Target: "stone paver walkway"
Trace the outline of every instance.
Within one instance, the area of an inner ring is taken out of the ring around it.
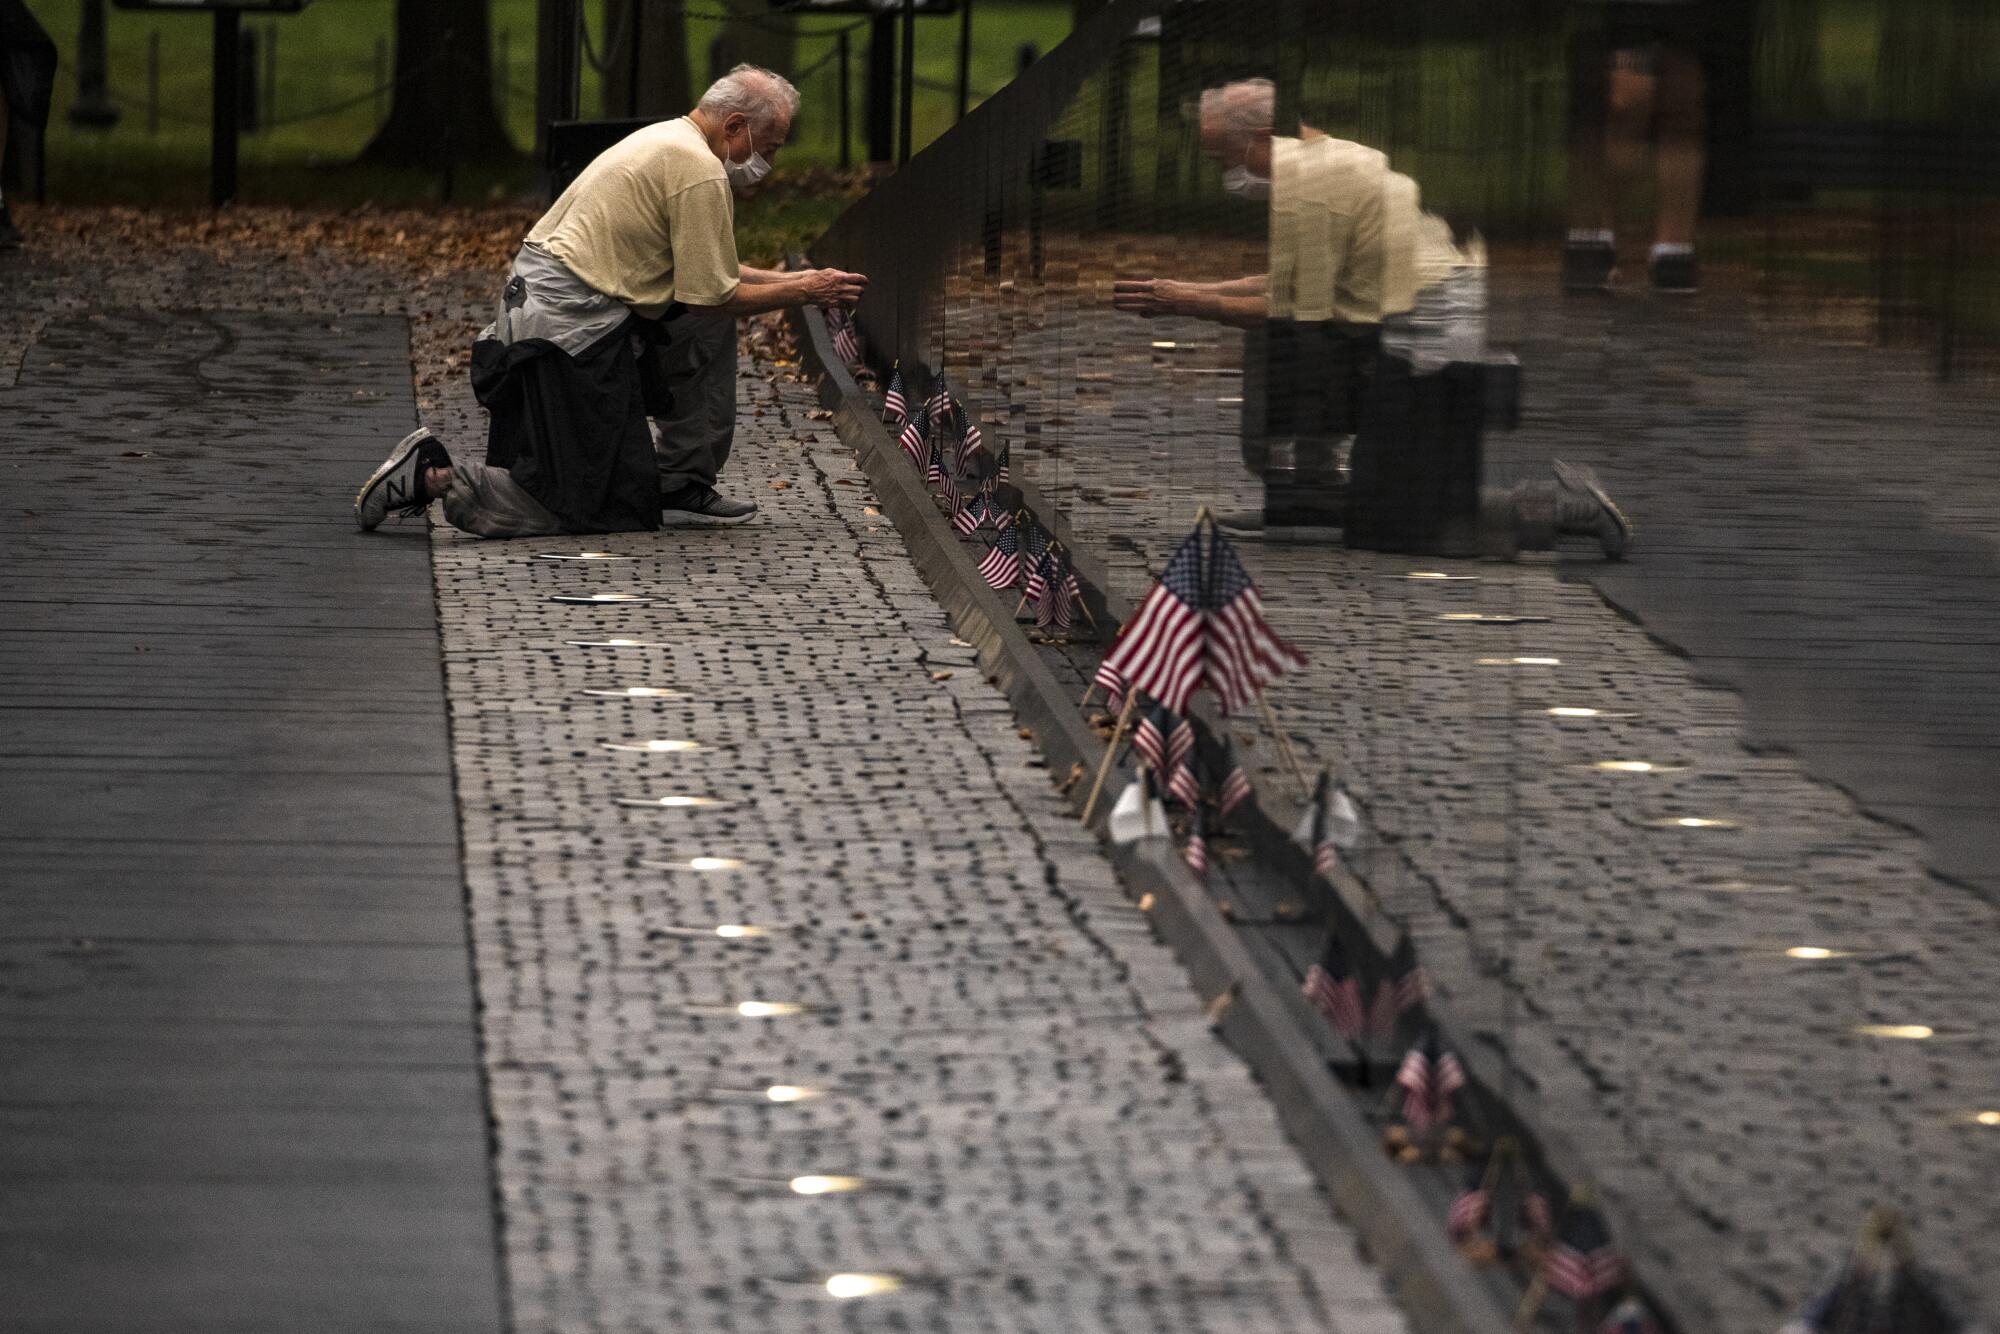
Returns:
[[[765,506],[755,524],[732,530],[494,544],[436,530],[436,564],[516,1324],[521,1330],[818,1329],[1393,1331],[1402,1326],[1241,1066],[1213,1037],[1177,963],[1152,937],[922,584],[803,385],[769,384],[745,362],[745,424],[725,483]],[[910,1282],[899,1294],[842,1304],[823,1285],[836,1272],[890,1272]],[[617,590],[656,597],[650,606],[558,605],[552,594]],[[871,1190],[801,1197],[786,1184],[803,1176],[859,1177]],[[616,800],[682,795],[726,802],[706,809],[630,808]],[[631,558],[591,563],[536,560],[585,546]],[[634,700],[585,695],[638,685],[685,696]],[[607,746],[694,741],[691,753],[632,753]],[[777,1017],[742,1017],[743,1003],[805,1007]],[[717,925],[754,925],[761,939],[718,939]],[[582,648],[570,641],[620,638],[654,647]],[[693,870],[704,857],[738,859],[740,868]],[[821,1095],[774,1102],[773,1086]]]

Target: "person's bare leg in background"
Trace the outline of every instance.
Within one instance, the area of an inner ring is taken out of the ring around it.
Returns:
[[[1705,172],[1705,81],[1698,56],[1693,51],[1665,45],[1658,54],[1655,98],[1658,139],[1655,162],[1655,240],[1650,263],[1653,286],[1662,291],[1692,292],[1698,284],[1694,247]]]

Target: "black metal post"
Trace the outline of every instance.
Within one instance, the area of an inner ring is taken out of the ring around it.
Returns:
[[[575,116],[579,91],[578,0],[537,0],[536,102],[536,150],[538,158],[546,162],[547,126],[554,121],[571,119]]]
[[[970,90],[970,64],[972,44],[972,22],[973,0],[961,0],[957,76],[957,119],[962,120],[969,110]]]
[[[915,0],[903,0],[902,11],[900,90],[900,128],[899,163],[906,163],[912,154],[914,73]]]
[[[241,47],[240,10],[218,9],[214,13],[212,89],[211,166],[211,205],[219,209],[231,202],[237,191],[237,181],[241,70],[240,65]]]
[[[628,74],[629,82],[627,115],[635,119],[639,116],[641,71],[642,67],[641,52],[642,31],[645,0],[628,0],[629,43]]]
[[[115,125],[120,117],[119,109],[108,95],[105,0],[84,0],[81,11],[78,41],[78,76],[77,93],[67,112],[70,123],[82,127],[105,129]]]
[[[239,32],[239,67],[244,76],[240,84],[238,122],[240,131],[255,135],[262,126],[259,87],[262,65],[257,31],[254,26]]]
[[[851,54],[849,29],[843,28],[836,33],[837,50],[836,63],[838,69],[837,86],[838,110],[839,166],[844,170],[851,167]]]
[[[868,139],[868,160],[872,163],[890,163],[894,155],[895,61],[894,48],[896,17],[892,11],[873,16],[868,54],[868,86],[865,122]]]
[[[442,88],[444,99],[444,123],[440,138],[441,160],[441,195],[444,203],[452,202],[455,191],[456,130],[459,111],[457,87],[458,68],[456,30],[448,24],[444,32],[443,69]]]

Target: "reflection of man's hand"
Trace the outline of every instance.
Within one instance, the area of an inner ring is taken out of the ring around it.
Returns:
[[[1174,289],[1180,285],[1170,280],[1148,278],[1144,279],[1119,279],[1114,281],[1113,304],[1116,310],[1149,318],[1174,314]]]

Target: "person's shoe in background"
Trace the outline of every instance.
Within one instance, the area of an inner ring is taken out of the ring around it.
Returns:
[[[1649,264],[1651,283],[1655,291],[1665,294],[1680,295],[1694,294],[1699,288],[1699,268],[1692,246],[1655,246]]]
[[[1571,230],[1566,242],[1562,262],[1562,287],[1565,292],[1579,293],[1608,290],[1616,265],[1617,254],[1613,234],[1607,231]]]

